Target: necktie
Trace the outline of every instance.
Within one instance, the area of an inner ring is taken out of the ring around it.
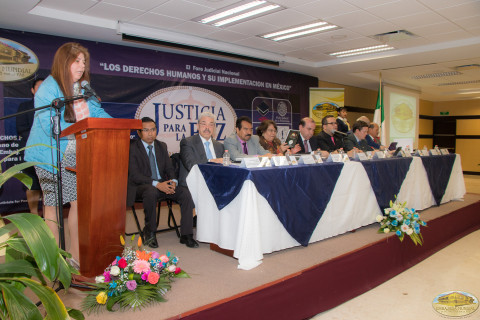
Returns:
[[[333,136],[331,136],[331,140],[332,140],[334,147],[335,145],[335,141]]]
[[[153,146],[151,145],[150,144],[147,148],[149,149],[148,154],[151,170],[152,174],[151,178],[155,180],[159,179],[158,178],[157,175],[157,171],[154,154],[153,154],[152,150]]]
[[[213,157],[209,147],[210,142],[208,141],[207,141],[203,144],[205,144],[206,155],[208,160],[213,159]]]
[[[304,140],[304,143],[305,153],[309,152],[308,144],[308,140]]]
[[[247,142],[242,142],[243,148],[243,153],[247,155],[248,155]]]

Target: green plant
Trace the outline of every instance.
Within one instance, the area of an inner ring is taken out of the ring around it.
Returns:
[[[0,237],[9,234],[6,241],[0,242],[0,249],[5,248],[5,263],[0,265],[0,289],[2,294],[0,298],[0,319],[43,319],[41,312],[35,304],[26,296],[24,291],[28,287],[42,303],[48,319],[84,319],[83,315],[79,310],[67,309],[55,291],[47,285],[47,280],[53,282],[60,281],[64,288],[69,289],[71,282],[72,274],[78,274],[78,272],[66,262],[65,258],[72,256],[59,248],[52,233],[42,218],[36,215],[25,213],[16,213],[3,218],[12,222],[0,228]],[[31,178],[18,171],[40,163],[28,162],[13,166],[4,172],[0,169],[0,187],[9,179],[13,177],[18,179],[28,187],[32,184]],[[0,165],[9,157],[25,149],[24,147],[1,160]],[[21,233],[21,238],[15,229]]]

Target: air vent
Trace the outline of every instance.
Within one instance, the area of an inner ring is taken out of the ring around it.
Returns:
[[[422,79],[426,79],[435,78],[453,76],[460,75],[463,73],[456,71],[451,71],[447,72],[439,72],[427,74],[420,75],[414,76],[411,78],[418,80]]]
[[[462,85],[471,84],[480,83],[480,80],[472,80],[470,81],[461,81],[457,82],[443,83],[438,84],[438,86],[445,86]]]
[[[395,31],[378,34],[371,36],[370,37],[377,40],[382,42],[385,43],[403,40],[414,38],[418,37],[418,36],[406,30],[399,30]]]

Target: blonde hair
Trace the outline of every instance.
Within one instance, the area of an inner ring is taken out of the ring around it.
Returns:
[[[52,65],[51,74],[58,84],[65,97],[73,96],[73,81],[70,68],[81,52],[83,53],[85,60],[85,70],[79,82],[85,80],[89,81],[90,77],[89,73],[90,67],[90,58],[88,50],[78,43],[70,42],[64,44],[56,51]],[[64,117],[66,122],[74,123],[76,120],[75,113],[73,107],[73,103],[66,103]]]

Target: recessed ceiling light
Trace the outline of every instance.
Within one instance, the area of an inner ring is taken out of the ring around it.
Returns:
[[[330,53],[328,54],[339,58],[344,57],[359,55],[378,52],[390,50],[396,49],[395,48],[385,44],[382,45],[372,46],[354,49]]]
[[[340,28],[338,26],[330,24],[324,21],[318,21],[314,22],[310,22],[310,23],[297,26],[286,29],[279,30],[274,32],[262,35],[259,35],[259,37],[276,41],[280,41],[303,36],[310,35],[317,33],[323,32],[329,30],[336,29]]]
[[[260,15],[284,9],[284,8],[276,4],[261,0],[255,1],[243,1],[234,5],[229,6],[205,15],[198,17],[192,20],[205,24],[210,24],[216,26],[222,26],[236,22],[243,22],[246,18],[257,17]]]

